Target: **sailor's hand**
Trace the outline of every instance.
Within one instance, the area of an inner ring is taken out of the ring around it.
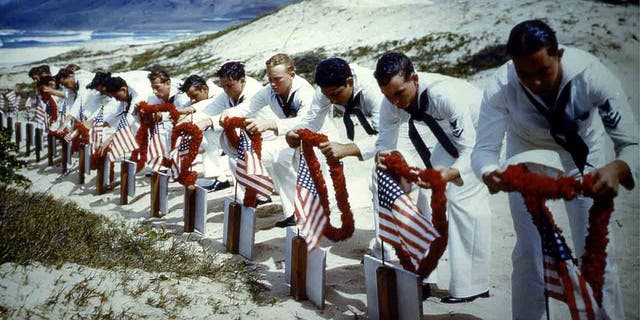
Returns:
[[[391,150],[388,150],[384,151],[380,151],[376,154],[375,159],[376,167],[379,169],[386,170],[387,168],[384,163],[385,159],[385,157],[391,154],[392,152]]]
[[[286,141],[291,148],[296,148],[300,146],[300,137],[294,130],[287,132],[285,136]]]
[[[271,120],[255,119],[246,119],[245,122],[246,129],[250,134],[254,134],[258,132],[262,133],[268,130],[276,131],[277,127],[275,122]]]
[[[513,191],[507,187],[501,177],[501,174],[505,171],[501,170],[495,170],[484,174],[482,177],[483,182],[487,185],[488,189],[491,194],[494,194],[500,191],[508,191],[506,192]]]
[[[618,186],[621,185],[628,189],[633,188],[634,183],[629,166],[623,161],[619,160],[615,160],[591,173],[594,178],[594,183],[592,192],[595,197],[602,198],[615,197],[618,193]]]
[[[321,152],[328,158],[342,159],[343,158],[349,156],[359,155],[359,150],[357,146],[353,143],[347,144],[343,144],[335,142],[323,142],[318,145]]]

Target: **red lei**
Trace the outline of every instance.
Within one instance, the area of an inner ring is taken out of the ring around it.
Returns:
[[[69,133],[68,127],[67,129],[66,127],[62,129],[64,130],[60,130],[56,131],[50,130],[50,134],[57,138],[62,139]]]
[[[188,123],[183,123],[174,127],[172,133],[171,147],[174,149],[176,144],[177,138],[184,133],[185,134],[191,136],[188,153],[182,157],[182,162],[179,175],[176,181],[185,186],[190,186],[195,184],[197,179],[198,173],[196,172],[190,171],[192,165],[198,153],[199,148],[203,138],[202,131],[195,124],[186,122]]]
[[[147,159],[149,137],[149,131],[156,123],[154,115],[157,112],[170,112],[170,118],[174,124],[177,122],[180,116],[177,109],[173,103],[166,103],[150,105],[146,102],[140,102],[139,107],[140,127],[136,133],[135,138],[139,146],[139,148],[133,151],[130,159],[136,162],[136,170],[139,171],[143,169],[146,165]]]
[[[303,155],[307,163],[311,177],[316,188],[324,214],[327,218],[328,222],[323,229],[323,235],[333,241],[340,241],[345,240],[351,237],[354,231],[354,219],[348,199],[348,193],[345,180],[342,163],[337,159],[333,157],[327,157],[327,163],[329,166],[330,175],[333,182],[336,200],[341,214],[341,221],[342,225],[339,229],[331,225],[330,216],[330,210],[327,187],[321,171],[320,164],[313,149],[321,143],[328,141],[327,135],[316,133],[308,129],[300,129],[296,131],[302,141]]]
[[[50,122],[54,122],[58,120],[58,110],[57,105],[50,93],[44,91],[45,87],[46,86],[42,85],[39,87],[39,91],[41,96],[48,104],[50,109],[50,113],[49,118],[50,118]]]
[[[79,121],[75,121],[73,130],[77,130],[78,132],[77,136],[72,140],[72,153],[75,153],[81,145],[88,145],[89,143],[89,131],[87,127]]]
[[[237,128],[244,130],[245,126],[245,118],[237,117],[233,117],[231,118],[226,118],[223,123],[224,133],[230,144],[233,148],[237,149],[239,144],[239,137],[235,130]],[[243,206],[255,208],[257,204],[257,191],[247,188],[244,195]],[[261,160],[262,140],[261,133],[256,133],[251,136],[252,147],[259,159]]]
[[[446,183],[439,171],[430,168],[422,170],[418,168],[409,166],[402,157],[399,152],[394,152],[385,157],[385,164],[388,173],[398,181],[402,178],[406,179],[409,183],[415,183],[419,180],[427,183],[431,185],[432,192],[430,205],[432,210],[432,223],[440,235],[431,243],[429,251],[426,257],[420,263],[416,270],[406,252],[400,247],[394,247],[396,253],[403,268],[417,274],[422,278],[426,277],[436,268],[438,261],[443,254],[446,248],[448,239],[448,222],[446,216]]]
[[[528,171],[525,165],[510,165],[500,177],[509,188],[521,193],[525,199],[525,203],[536,227],[546,218],[552,226],[561,232],[555,224],[552,214],[545,203],[547,199],[561,199],[570,200],[581,194],[588,196],[592,193],[594,180],[592,175],[583,176],[582,182],[570,177],[563,177],[556,179],[536,174]],[[597,303],[602,307],[602,290],[604,283],[604,272],[606,264],[606,247],[608,243],[608,226],[614,205],[613,198],[604,199],[593,197],[593,204],[589,211],[589,224],[582,261],[580,268],[583,277],[590,285]],[[568,278],[563,281],[570,281]]]

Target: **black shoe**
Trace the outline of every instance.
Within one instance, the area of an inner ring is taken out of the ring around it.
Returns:
[[[231,183],[229,180],[223,181],[217,180],[216,178],[216,182],[214,184],[215,186],[214,191],[217,191],[225,189],[231,187]]]
[[[229,181],[225,181],[223,182],[216,179],[209,185],[203,186],[202,188],[206,190],[207,190],[208,193],[224,189],[230,187],[231,185]]]
[[[296,220],[294,215],[292,215],[288,217],[275,223],[275,227],[283,228],[296,225]]]
[[[272,202],[272,200],[273,199],[269,198],[258,196],[256,200],[256,207],[262,205],[267,204]]]
[[[454,297],[450,295],[447,295],[441,299],[441,302],[451,304],[467,302],[471,302],[478,298],[489,298],[490,296],[489,292],[488,290],[484,292],[473,296],[461,298]]]

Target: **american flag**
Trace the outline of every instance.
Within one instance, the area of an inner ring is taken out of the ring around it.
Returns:
[[[440,236],[429,220],[420,211],[415,205],[408,194],[406,194],[392,176],[383,170],[377,169],[376,171],[378,187],[379,210],[378,215],[380,238],[394,247],[402,249],[410,258],[412,264],[417,269],[421,262],[427,256],[431,242]]]
[[[301,153],[296,186],[295,211],[298,226],[301,228],[301,232],[305,235],[308,243],[308,251],[310,252],[316,248],[323,232],[327,219],[322,207],[318,193],[309,172],[308,166],[302,154]]]
[[[571,251],[566,244],[565,239],[561,236],[556,228],[546,218],[538,228],[542,239],[543,262],[545,289],[545,295],[564,302],[568,305],[573,320],[582,319],[604,319],[604,313],[596,302],[591,287],[582,276],[578,267],[574,262]]]
[[[113,135],[112,141],[110,143],[110,147],[111,151],[109,154],[109,158],[112,162],[119,158],[124,156],[139,147],[135,140],[134,136],[130,127],[127,120],[127,114],[123,113],[121,116],[117,126],[116,131]]]
[[[20,99],[19,95],[18,97],[15,91],[10,91],[6,96],[8,104],[9,112],[10,114],[14,114],[17,112],[20,100]]]
[[[180,173],[182,166],[183,157],[189,153],[189,149],[191,138],[191,136],[183,134],[179,138],[178,136],[176,143],[179,146],[171,152],[172,166],[171,165],[172,172],[173,179],[177,179]]]
[[[155,171],[159,171],[162,166],[162,161],[164,157],[165,151],[161,136],[159,133],[159,126],[156,122],[150,130],[148,149],[148,158],[147,162],[151,169]]]
[[[64,140],[70,143],[73,139],[74,139],[79,135],[79,131],[77,130],[72,130],[72,131],[68,133],[68,134],[64,136]]]
[[[101,106],[100,110],[94,119],[92,127],[89,133],[90,138],[90,142],[95,149],[102,144],[102,137],[104,122],[104,116],[103,114],[104,110],[104,106]]]
[[[34,107],[36,101],[30,96],[28,96],[26,101],[25,102],[25,107],[28,111],[29,110]]]
[[[264,196],[269,197],[274,189],[273,183],[262,164],[262,162],[254,150],[244,130],[240,130],[239,142],[237,152],[238,156],[237,160],[236,175],[238,183]]]
[[[70,142],[74,139],[79,135],[79,131],[76,129],[74,129],[64,137],[65,141]],[[83,108],[82,104],[81,103],[78,115],[78,119],[75,121],[84,121],[86,120],[84,115]]]
[[[48,118],[46,111],[47,106],[46,105],[42,99],[37,99],[37,102],[35,107],[36,109],[36,122],[39,128],[40,127],[46,128],[48,125],[47,117]]]

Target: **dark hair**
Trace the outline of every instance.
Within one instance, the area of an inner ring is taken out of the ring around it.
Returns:
[[[127,84],[125,80],[120,77],[111,77],[104,83],[106,92],[111,93],[111,94],[115,93],[123,87],[127,87]]]
[[[518,24],[511,30],[507,44],[507,51],[510,56],[514,57],[533,54],[544,48],[547,48],[549,54],[555,56],[558,51],[558,44],[555,32],[551,27],[541,20],[528,20]]]
[[[184,81],[181,85],[180,84],[179,90],[183,92],[187,92],[191,87],[193,87],[198,90],[204,87],[208,87],[206,83],[206,80],[200,76],[196,75],[189,75]]]
[[[232,61],[230,62],[224,63],[216,73],[219,78],[225,77],[229,77],[231,79],[235,80],[239,80],[245,76],[245,72],[244,65],[239,62]]]
[[[380,86],[386,86],[394,76],[401,75],[406,80],[408,80],[415,70],[411,61],[405,54],[398,52],[387,52],[379,58],[376,64],[376,69],[374,73],[374,76]]]
[[[61,80],[70,76],[71,75],[75,74],[74,73],[72,70],[64,68],[61,68],[55,76],[56,83],[59,84],[60,84]]]
[[[37,72],[37,67],[34,67],[29,70],[28,75],[30,78],[34,78],[38,73]]]
[[[49,82],[54,81],[55,83],[55,78],[52,76],[43,76],[45,77],[41,77],[38,84],[41,85],[47,85]]]
[[[98,86],[101,85],[105,85],[106,81],[111,78],[111,73],[109,72],[103,72],[97,71],[99,72],[96,72],[92,80],[86,87],[88,89],[94,89]]]
[[[347,62],[343,59],[334,57],[335,58],[329,58],[322,61],[316,66],[315,73],[315,81],[317,85],[321,87],[342,86],[346,85],[347,79],[353,75]]]
[[[168,73],[163,70],[153,70],[148,74],[148,78],[150,82],[152,82],[157,79],[158,79],[162,82],[165,82],[170,81],[170,77],[169,77]]]
[[[36,71],[38,75],[43,75],[41,74],[46,73],[51,74],[50,67],[47,65],[41,65],[35,68],[37,68],[37,71]]]
[[[81,69],[81,67],[76,64],[69,64],[64,68],[69,69],[75,72],[76,71]]]

